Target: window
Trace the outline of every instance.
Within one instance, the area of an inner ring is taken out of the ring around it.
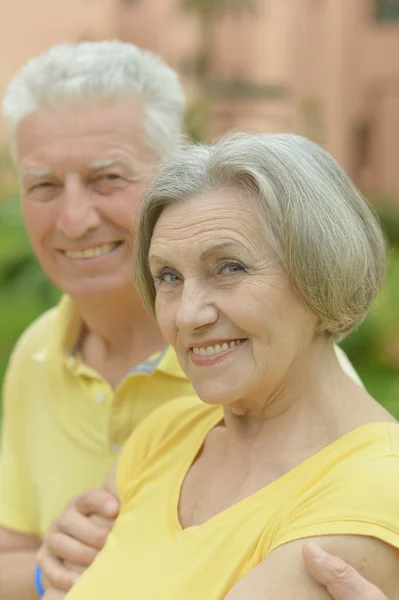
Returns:
[[[399,21],[399,0],[376,0],[376,16],[379,21]]]

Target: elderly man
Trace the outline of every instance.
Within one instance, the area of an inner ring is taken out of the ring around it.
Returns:
[[[164,153],[179,142],[184,102],[176,74],[152,54],[118,41],[59,45],[27,63],[11,82],[4,98],[3,113],[10,130],[11,149],[20,178],[24,221],[36,256],[49,277],[65,294],[59,306],[42,316],[23,334],[11,358],[5,382],[0,483],[0,598],[26,600],[38,597],[33,583],[37,550],[53,519],[62,511],[67,502],[91,488],[99,488],[130,432],[153,410],[166,401],[191,392],[191,387],[181,371],[172,351],[166,347],[155,324],[145,312],[131,282],[134,229],[140,195],[145,181]],[[118,506],[113,498],[100,490],[71,503],[73,527],[67,553],[79,565],[72,542],[100,548],[105,538],[105,529],[84,518],[94,513],[115,518]],[[344,368],[356,377],[344,356],[339,355]],[[36,590],[43,586],[37,571]],[[91,536],[84,538],[90,524]],[[66,553],[61,542],[60,554]]]
[[[10,84],[4,98],[3,114],[10,131],[11,149],[20,179],[24,222],[36,256],[50,279],[66,294],[59,305],[38,319],[23,335],[12,354],[5,382],[0,483],[0,598],[37,598],[33,587],[35,554],[52,520],[72,497],[91,487],[99,487],[132,429],[159,405],[192,390],[178,365],[174,354],[167,348],[153,320],[147,315],[132,284],[132,248],[136,215],[143,184],[163,154],[179,142],[184,104],[183,92],[175,72],[154,55],[118,41],[59,45],[27,63]]]

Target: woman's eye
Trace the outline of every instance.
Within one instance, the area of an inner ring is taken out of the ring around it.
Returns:
[[[156,282],[161,283],[174,283],[177,281],[179,281],[179,277],[175,274],[171,272],[162,272],[155,277]]]
[[[177,279],[177,278],[174,274],[170,273],[166,273],[161,277],[162,281],[170,283],[176,281]]]
[[[222,275],[229,275],[244,271],[245,271],[245,268],[242,264],[234,262],[235,263],[224,263],[218,267],[218,273]]]

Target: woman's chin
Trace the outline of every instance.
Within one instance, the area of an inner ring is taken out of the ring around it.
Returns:
[[[199,398],[206,404],[211,405],[221,405],[227,408],[231,405],[235,403],[234,399],[235,399],[237,395],[235,391],[231,389],[216,389],[213,385],[211,390],[209,386],[204,386],[202,382],[202,384],[196,385],[193,384],[194,389]]]

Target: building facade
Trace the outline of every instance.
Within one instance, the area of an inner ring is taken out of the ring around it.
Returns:
[[[181,73],[191,102],[200,94],[194,69],[205,50],[208,57],[204,75],[207,108],[204,135],[209,139],[231,128],[241,128],[265,132],[290,131],[311,137],[326,147],[365,191],[374,190],[399,201],[399,12],[399,0],[255,0],[239,10],[226,10],[211,25],[192,12],[182,10],[183,0],[71,0],[55,3],[50,0],[38,0],[32,5],[25,0],[15,0],[12,5],[0,9],[11,13],[11,19],[0,19],[2,45],[4,50],[0,55],[0,93],[16,68],[31,56],[62,40],[117,38],[133,42],[160,54]]]

